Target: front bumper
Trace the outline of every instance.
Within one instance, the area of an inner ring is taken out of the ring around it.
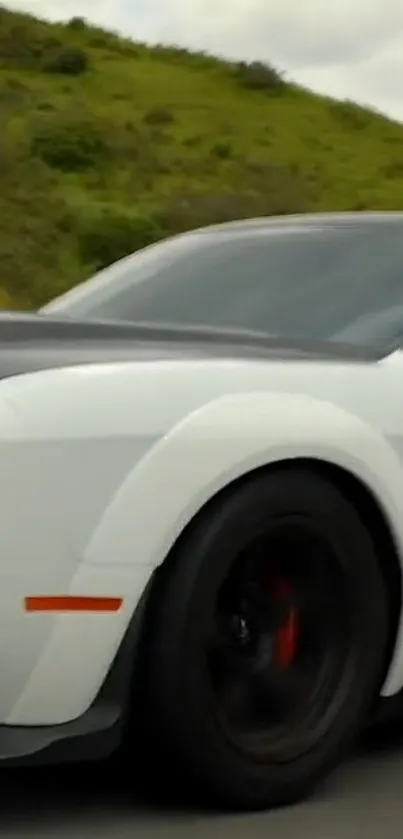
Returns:
[[[0,763],[16,766],[46,765],[98,760],[108,757],[118,749],[122,742],[126,727],[130,717],[131,703],[139,658],[140,645],[144,623],[145,611],[148,603],[154,576],[149,581],[140,600],[115,658],[104,682],[96,698],[86,712],[76,719],[62,724],[38,726],[0,725]]]

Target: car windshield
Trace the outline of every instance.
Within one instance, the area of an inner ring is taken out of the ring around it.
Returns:
[[[167,240],[140,251],[100,272],[95,277],[44,307],[42,313],[82,319],[112,320],[233,329],[261,333],[282,338],[342,341],[352,343],[380,343],[392,340],[403,332],[403,223],[321,225],[319,221],[310,225],[258,225],[192,233]]]

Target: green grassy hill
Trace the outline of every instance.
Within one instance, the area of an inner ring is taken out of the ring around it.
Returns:
[[[403,126],[351,103],[319,97],[285,81],[273,68],[258,63],[250,65],[229,63],[177,48],[150,47],[122,39],[76,18],[65,25],[52,25],[0,7],[0,294],[3,305],[36,306],[89,275],[95,269],[144,244],[189,227],[243,216],[331,209],[403,208]]]

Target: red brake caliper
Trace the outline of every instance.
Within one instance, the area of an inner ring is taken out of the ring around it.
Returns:
[[[275,591],[277,596],[281,601],[290,602],[287,616],[285,622],[277,631],[275,637],[275,659],[278,666],[285,668],[289,667],[293,662],[296,654],[298,644],[299,632],[299,616],[297,610],[292,604],[292,590],[290,584],[284,579],[276,579]]]

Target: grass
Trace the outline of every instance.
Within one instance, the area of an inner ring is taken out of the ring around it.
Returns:
[[[256,62],[248,65],[228,62],[175,47],[146,45],[126,40],[76,18],[66,24],[52,24],[0,7],[0,210],[1,306],[36,307],[115,259],[161,237],[195,226],[244,216],[324,210],[403,209],[403,126],[356,104],[317,96],[287,81],[275,68]]]

